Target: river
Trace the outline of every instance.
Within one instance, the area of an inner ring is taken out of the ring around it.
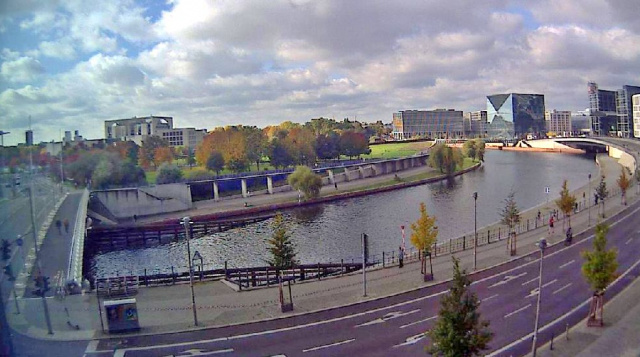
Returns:
[[[284,211],[292,239],[296,246],[298,260],[302,263],[333,262],[359,260],[361,249],[360,237],[363,232],[369,234],[371,254],[379,254],[383,251],[397,250],[401,240],[401,225],[405,226],[407,244],[409,248],[410,224],[418,218],[420,201],[425,203],[429,214],[436,216],[439,233],[438,240],[445,240],[474,232],[474,207],[473,192],[478,192],[477,207],[478,228],[497,222],[507,194],[513,189],[518,207],[523,211],[558,197],[564,179],[568,180],[570,190],[587,185],[589,172],[596,177],[598,172],[593,156],[550,153],[534,153],[487,150],[483,167],[451,180],[422,185],[410,188],[344,200],[312,207]],[[262,266],[267,258],[267,242],[271,233],[270,220],[217,234],[192,240],[191,248],[200,252],[207,269],[223,267],[226,260],[229,267]],[[187,271],[186,243],[178,242],[157,247],[105,253],[92,258],[90,268],[97,278],[127,274],[142,275],[146,268],[148,274],[171,271],[172,265],[176,270]],[[545,194],[545,187],[550,187],[550,194]]]

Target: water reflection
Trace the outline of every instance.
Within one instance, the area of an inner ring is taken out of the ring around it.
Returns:
[[[401,240],[400,225],[408,226],[418,218],[420,202],[425,202],[429,214],[436,215],[440,241],[473,232],[474,203],[473,192],[478,192],[477,207],[478,228],[500,220],[499,213],[510,190],[514,190],[517,204],[523,210],[557,198],[564,178],[569,180],[569,188],[574,189],[586,184],[588,173],[598,174],[592,157],[546,153],[534,153],[487,151],[485,165],[479,169],[447,181],[345,200],[333,203],[284,211],[291,235],[296,245],[299,260],[305,263],[351,261],[360,258],[360,235],[365,231],[370,237],[372,254],[397,250]],[[223,267],[226,260],[230,267],[265,265],[267,241],[271,234],[270,220],[191,241],[192,249],[201,252],[207,268]],[[160,271],[186,270],[186,246],[182,242],[151,248],[106,253],[92,259],[91,268],[99,277],[126,273],[143,274],[146,267],[148,273]],[[551,193],[546,196],[543,189],[548,186]],[[410,232],[407,228],[407,243]]]

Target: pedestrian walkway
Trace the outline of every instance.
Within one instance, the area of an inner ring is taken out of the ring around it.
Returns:
[[[374,299],[426,286],[421,277],[419,263],[408,263],[401,269],[396,266],[367,271],[367,297],[362,296],[362,277],[358,273],[336,278],[324,278],[320,281],[310,281],[293,284],[294,315],[296,314]],[[48,298],[54,333],[48,336],[40,299],[20,299],[22,314],[13,314],[11,303],[7,304],[9,322],[15,330],[38,338],[60,340],[90,339],[110,336],[103,332],[99,307],[102,302],[93,294],[67,296],[63,299]],[[291,315],[280,313],[277,288],[263,288],[236,292],[220,281],[195,284],[194,289],[200,327],[221,326]],[[138,304],[141,333],[175,332],[194,328],[191,310],[191,296],[188,284],[176,285],[141,289],[135,297]],[[564,241],[563,231],[559,229],[549,236],[545,226],[518,235],[518,257],[537,250],[535,243],[543,236],[552,244]],[[479,270],[513,259],[506,254],[505,239],[496,243],[478,247],[477,262]],[[451,278],[451,257],[447,255],[433,259],[434,280],[428,284],[438,284]],[[594,225],[596,221],[596,209],[584,210],[571,217],[575,236],[587,229],[589,221]],[[607,184],[611,191],[616,186],[615,181],[620,171],[619,165],[613,159],[603,156],[600,161],[601,169],[607,178]],[[607,199],[606,208],[608,218],[624,209],[618,196]],[[473,266],[473,250],[468,250],[455,254],[461,260],[462,266],[471,272]],[[551,210],[552,203],[528,210],[524,215],[530,217],[536,216],[537,210]],[[636,190],[629,194],[629,205],[637,200]],[[589,187],[584,187],[573,193],[579,197]]]

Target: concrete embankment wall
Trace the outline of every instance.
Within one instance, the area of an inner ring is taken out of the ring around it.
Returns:
[[[175,183],[141,188],[117,189],[113,190],[93,191],[91,194],[95,197],[117,218],[129,218],[135,215],[142,216],[187,210],[193,207],[191,197],[191,193],[188,185]]]
[[[622,150],[613,146],[609,146],[609,156],[618,159],[619,164],[629,169],[632,174],[635,174],[635,172],[637,165],[635,158],[633,156]]]

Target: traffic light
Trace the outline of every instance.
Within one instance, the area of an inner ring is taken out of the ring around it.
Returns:
[[[1,247],[2,251],[2,259],[5,261],[9,260],[11,257],[11,243],[6,239],[2,239]]]
[[[45,293],[49,291],[50,290],[49,283],[49,279],[51,279],[47,276],[43,276],[43,292]]]
[[[8,276],[9,281],[15,281],[15,277],[13,274],[12,269],[10,265],[11,264],[7,264],[4,268],[4,274]]]

